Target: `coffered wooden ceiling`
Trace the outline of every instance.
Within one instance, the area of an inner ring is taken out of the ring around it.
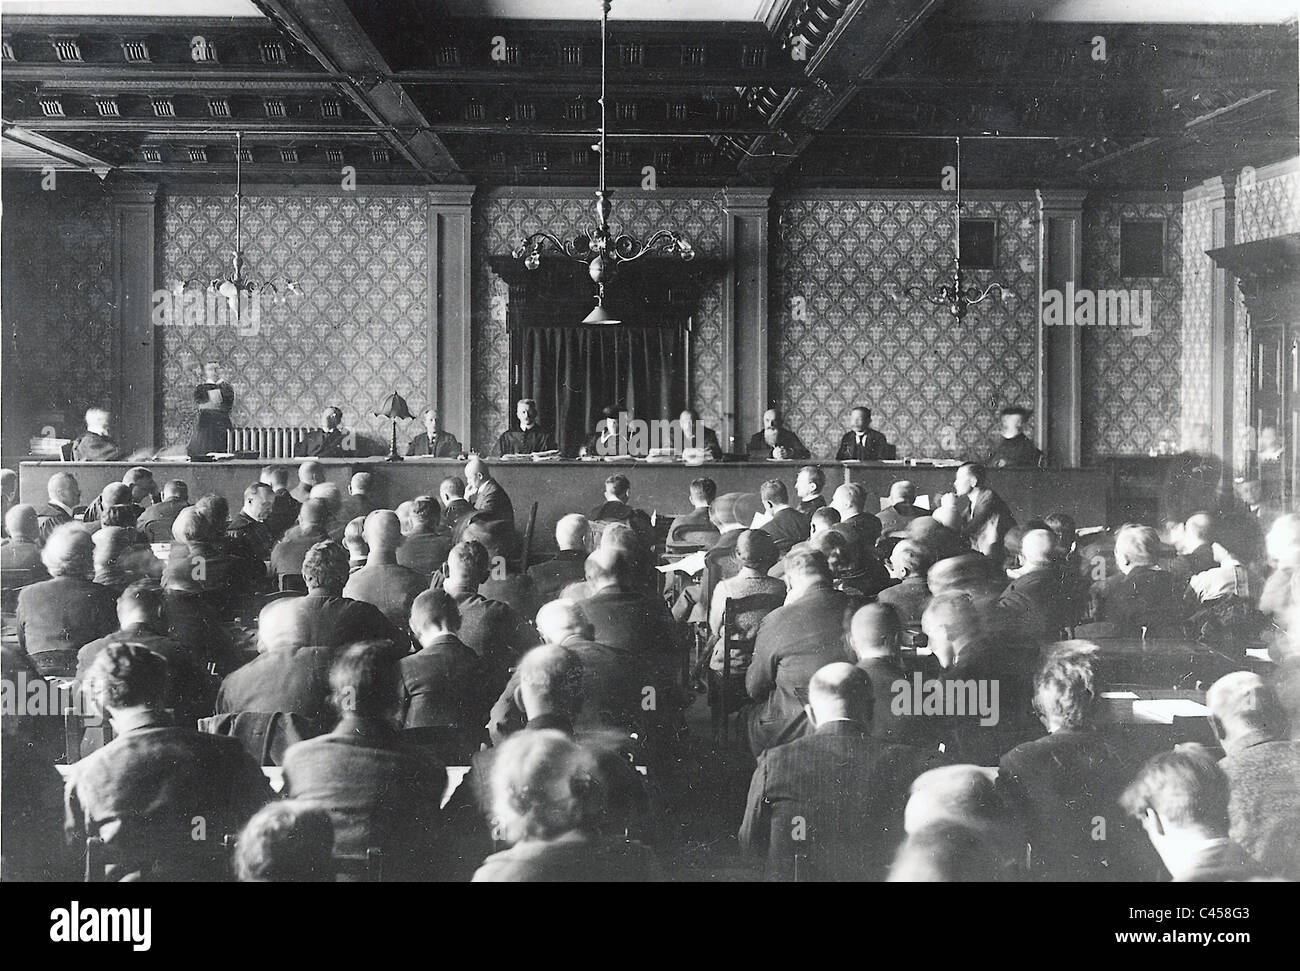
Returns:
[[[1098,186],[1178,189],[1245,164],[1257,165],[1297,154],[1297,34],[1286,0],[1214,4],[1074,0],[615,0],[609,31],[610,184],[639,184],[644,166],[654,165],[659,186],[774,185],[931,188],[963,135],[963,182],[968,186]],[[368,183],[451,183],[591,186],[595,181],[600,59],[598,0],[191,0],[173,5],[116,0],[101,4],[14,4],[2,18],[4,166],[92,168],[113,178],[218,181],[233,179],[235,131],[243,132],[245,177],[251,182],[337,183],[346,164]]]

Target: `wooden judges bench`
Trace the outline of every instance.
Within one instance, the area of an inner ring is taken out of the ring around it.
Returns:
[[[689,512],[688,486],[691,479],[705,475],[717,482],[718,492],[757,492],[765,479],[778,478],[785,482],[793,500],[796,474],[804,462],[705,463],[701,467],[643,462],[567,461],[527,462],[490,460],[493,475],[511,495],[521,531],[532,501],[540,503],[532,548],[539,552],[555,550],[554,525],[564,513],[589,511],[603,502],[603,480],[618,471],[632,480],[632,505],[665,517]],[[19,465],[21,501],[40,507],[47,501],[46,483],[59,470],[74,473],[80,485],[83,503],[89,504],[108,482],[120,481],[126,470],[140,463],[150,467],[160,487],[165,480],[176,478],[188,482],[191,500],[207,492],[222,494],[230,501],[232,515],[240,509],[243,489],[258,478],[265,464],[281,465],[296,470],[297,460],[279,460],[199,462],[154,460],[146,463],[25,461]],[[1081,527],[1106,524],[1113,476],[1107,469],[1008,469],[992,472],[992,487],[1008,502],[1018,519],[1060,511],[1070,513]],[[439,482],[445,477],[463,474],[464,462],[448,459],[415,458],[392,464],[373,458],[320,459],[329,480],[346,489],[353,472],[375,472],[375,499],[390,507],[419,494],[437,495]],[[921,496],[951,491],[955,468],[821,462],[828,483],[824,492],[828,501],[835,487],[845,482],[861,482],[874,496],[885,497],[893,480],[912,480]],[[874,500],[869,511],[878,511]]]

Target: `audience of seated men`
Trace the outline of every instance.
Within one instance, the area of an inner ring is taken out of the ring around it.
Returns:
[[[6,511],[4,519],[7,538],[0,545],[0,568],[7,570],[33,570],[34,579],[42,579],[46,576],[41,556],[39,520],[35,508],[28,504],[15,504]]]
[[[557,730],[522,731],[504,742],[492,762],[490,785],[490,812],[500,838],[512,846],[487,858],[472,878],[474,882],[646,882],[660,879],[659,869],[650,851],[642,843],[600,833],[600,822],[606,815],[605,794],[608,790],[597,758],[589,751]]]
[[[386,646],[364,643],[354,645],[335,661],[329,673],[332,703],[341,718],[332,732],[292,745],[285,754],[283,795],[326,808],[335,831],[334,852],[335,857],[363,857],[371,847],[383,852],[385,880],[432,880],[445,875],[441,855],[440,805],[448,779],[444,768],[429,749],[403,739],[395,721],[400,702],[400,674]]]
[[[591,534],[590,522],[580,514],[568,514],[559,519],[555,528],[556,541],[559,552],[549,560],[530,566],[527,572],[533,583],[537,602],[544,604],[558,597],[563,589],[572,583],[585,580],[585,561],[590,552]]]
[[[411,501],[407,519],[410,528],[397,552],[397,563],[429,578],[443,566],[448,552],[453,544],[451,534],[440,522],[441,512],[436,500],[427,495],[417,497]]]
[[[753,776],[739,838],[742,849],[764,859],[766,879],[786,881],[855,881],[883,879],[902,832],[903,811],[911,782],[932,765],[944,761],[938,752],[890,743],[872,735],[873,689],[865,672],[846,662],[833,662],[818,669],[810,678],[807,690],[808,719],[814,732],[761,753]]]
[[[365,567],[350,575],[343,591],[343,597],[374,604],[399,631],[405,628],[411,604],[419,593],[428,587],[428,578],[400,564],[397,559],[397,552],[403,541],[398,518],[392,510],[376,510],[365,517],[364,536],[369,551]]]
[[[1253,880],[1269,875],[1241,846],[1230,838],[1230,782],[1209,752],[1198,745],[1184,745],[1173,751],[1160,753],[1149,759],[1120,797],[1121,808],[1140,823],[1174,882],[1212,882]]]
[[[404,625],[397,626],[374,604],[344,596],[343,592],[350,576],[347,552],[336,542],[327,540],[313,546],[303,559],[302,574],[307,592],[305,596],[283,600],[286,611],[297,615],[307,626],[306,644],[336,650],[363,640],[387,640],[392,642],[400,654],[407,638]]]
[[[1152,869],[1140,833],[1117,810],[1117,800],[1137,769],[1119,738],[1097,729],[1096,711],[1102,689],[1095,676],[1095,650],[1084,641],[1057,645],[1035,677],[1035,707],[1048,734],[1015,747],[1000,758],[997,784],[1002,797],[1024,820],[1032,850],[1032,875],[1039,880],[1083,882],[1154,879],[1159,868]],[[1097,839],[1099,820],[1105,825],[1105,839]]]
[[[279,541],[287,531],[296,522],[301,504],[289,491],[289,470],[278,466],[265,466],[261,472],[260,481],[271,487],[274,497],[271,510],[265,520],[265,525],[274,543]]]
[[[164,482],[161,501],[146,507],[136,522],[136,528],[140,530],[151,543],[171,542],[171,527],[180,511],[188,506],[188,485],[183,480],[174,479]]]
[[[1300,742],[1286,738],[1286,716],[1272,687],[1256,673],[1241,671],[1225,675],[1211,686],[1205,698],[1210,724],[1225,755],[1219,763],[1230,783],[1229,815],[1231,839],[1248,852],[1257,863],[1290,880],[1300,879],[1300,764]]]
[[[261,561],[269,560],[274,542],[271,532],[266,523],[275,503],[275,494],[270,486],[259,481],[249,485],[243,492],[243,507],[231,520],[226,530],[226,537],[240,548],[251,558]]]
[[[173,711],[178,724],[188,727],[211,712],[214,695],[214,687],[198,655],[188,646],[168,635],[164,614],[165,594],[155,579],[140,579],[129,585],[118,598],[116,605],[117,629],[84,645],[77,654],[76,683],[84,685],[94,662],[109,645],[115,643],[130,643],[142,646],[163,658],[168,667],[163,706]]]
[[[830,569],[823,554],[810,550],[795,550],[785,558],[786,603],[765,618],[758,631],[753,658],[746,674],[746,690],[753,702],[746,717],[748,743],[754,755],[785,740],[785,733],[793,727],[806,701],[808,683],[814,672],[829,663],[852,659],[844,638],[845,616],[853,601],[849,596],[833,588]]]
[[[783,555],[793,546],[808,539],[809,533],[809,521],[806,516],[790,506],[788,491],[784,483],[778,479],[769,479],[762,484],[759,495],[764,510],[758,520],[759,527],[772,537],[779,552]]]
[[[93,582],[94,566],[92,537],[77,524],[69,522],[57,527],[50,535],[41,552],[42,562],[50,578],[23,587],[18,594],[16,616],[18,649],[42,676],[71,677],[75,672],[77,651],[86,643],[116,629],[116,596],[110,589]]]
[[[311,643],[311,630],[307,618],[295,609],[291,600],[277,600],[266,605],[258,617],[257,656],[226,676],[218,690],[215,707],[216,714],[260,713],[266,715],[296,716],[291,726],[282,726],[286,736],[295,734],[308,738],[328,729],[335,719],[330,704],[329,674],[333,651]],[[268,739],[268,744],[278,752],[284,750],[279,739]]]
[[[195,857],[196,819],[203,820],[202,839],[218,844],[224,835],[237,833],[252,815],[275,796],[262,772],[238,741],[175,725],[164,709],[168,662],[145,646],[129,643],[111,643],[98,654],[85,679],[89,689],[113,726],[113,740],[73,765],[68,774],[65,802],[65,830],[69,846],[82,849],[90,836],[104,840],[107,862],[105,877],[111,881],[147,878],[169,880],[222,878]]]
[[[321,499],[309,499],[300,505],[296,527],[289,529],[271,551],[270,568],[282,589],[285,585],[285,577],[300,577],[303,571],[303,561],[308,550],[319,543],[330,541],[328,526],[330,521],[328,505]]]
[[[1090,592],[1091,606],[1090,617],[1093,624],[1106,624],[1105,630],[1115,636],[1171,637],[1179,635],[1185,611],[1183,595],[1186,588],[1186,580],[1158,565],[1162,547],[1158,534],[1152,527],[1129,525],[1120,530],[1115,539],[1114,553],[1117,572],[1095,583]]]
[[[444,589],[423,591],[411,605],[410,627],[421,649],[400,660],[401,686],[398,714],[399,724],[406,729],[423,729],[439,755],[450,764],[464,764],[478,750],[492,697],[492,685],[483,660],[457,636],[461,626],[460,612],[454,599]]]

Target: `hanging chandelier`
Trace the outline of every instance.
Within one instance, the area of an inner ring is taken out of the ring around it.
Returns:
[[[225,298],[232,306],[236,306],[241,299],[263,293],[269,293],[273,295],[277,303],[283,303],[287,293],[301,294],[301,285],[295,280],[259,280],[245,276],[245,261],[242,247],[242,132],[236,132],[236,190],[235,194],[236,228],[235,248],[231,255],[231,269],[223,276],[214,278],[207,283],[207,289]]]
[[[541,231],[528,236],[512,253],[514,259],[521,259],[528,270],[536,270],[540,265],[543,250],[549,250],[575,261],[587,264],[590,277],[597,284],[596,306],[582,322],[588,324],[616,324],[622,322],[604,309],[605,286],[615,275],[620,264],[633,261],[653,252],[677,256],[684,261],[692,260],[695,254],[692,246],[686,238],[671,230],[659,230],[644,241],[629,235],[611,233],[609,219],[612,210],[611,193],[606,184],[607,97],[606,92],[607,58],[607,25],[612,0],[601,0],[601,120],[597,150],[599,154],[599,180],[595,208],[596,222],[592,231],[563,241],[552,233]]]
[[[974,286],[965,286],[961,264],[961,137],[956,137],[956,147],[954,223],[954,255],[952,275],[949,283],[942,284],[937,290],[928,292],[916,287],[909,288],[909,292],[918,293],[935,305],[945,307],[950,315],[957,321],[964,319],[970,307],[978,304],[989,298],[995,289],[1001,297],[1004,287],[998,283],[993,283],[982,289]]]

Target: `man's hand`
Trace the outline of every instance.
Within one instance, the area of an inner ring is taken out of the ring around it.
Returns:
[[[791,460],[795,457],[793,448],[785,446],[778,446],[773,449],[773,458],[780,460]]]

